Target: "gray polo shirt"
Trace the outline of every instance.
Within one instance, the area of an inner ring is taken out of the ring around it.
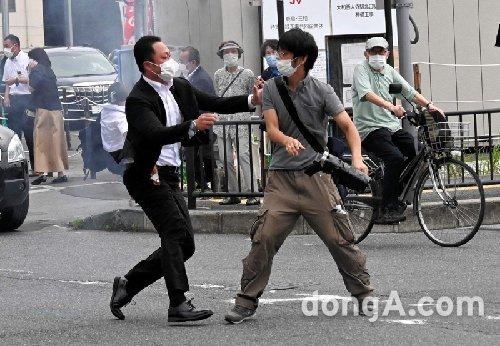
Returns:
[[[409,100],[413,99],[417,93],[398,72],[393,69],[390,65],[386,65],[384,69],[380,72],[371,68],[366,60],[356,66],[353,75],[352,94],[354,123],[363,141],[369,133],[380,128],[388,128],[392,133],[402,128],[400,120],[385,109],[365,100],[366,93],[372,92],[381,97],[387,101],[392,103],[393,95],[389,94],[389,84],[394,83],[402,84],[402,93],[394,96],[400,99],[404,96]]]
[[[335,116],[344,111],[344,107],[330,85],[324,83],[309,75],[307,75],[299,84],[295,91],[291,91],[287,85],[287,89],[301,120],[309,131],[317,138],[322,145],[326,147],[328,121],[330,116]],[[305,150],[300,151],[297,157],[290,155],[283,146],[272,143],[272,159],[269,170],[298,170],[303,169],[311,164],[316,156],[316,153],[302,135],[287,111],[281,99],[274,78],[265,83],[263,91],[263,111],[274,109],[277,113],[279,124],[279,129],[286,135],[298,139],[305,148]]]

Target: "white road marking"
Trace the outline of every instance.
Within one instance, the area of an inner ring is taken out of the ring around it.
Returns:
[[[486,319],[493,320],[500,320],[500,316],[491,316],[489,315],[484,317],[486,317]]]
[[[426,324],[426,320],[420,319],[403,319],[399,320],[382,320],[391,323],[397,323],[405,325],[424,325]]]
[[[209,284],[203,283],[205,284],[197,284],[193,285],[194,287],[205,288],[224,288],[224,286],[220,285]]]
[[[107,282],[93,281],[89,281],[71,280],[57,280],[58,282],[65,283],[74,283],[82,285],[96,285],[103,286],[111,284]]]
[[[0,272],[4,272],[19,273],[29,274],[33,274],[33,272],[29,271],[22,270],[8,269],[4,269],[0,268]]]
[[[343,296],[335,295],[323,295],[301,294],[295,294],[300,297],[290,298],[259,298],[259,304],[266,304],[271,305],[275,303],[284,302],[298,302],[303,301],[307,299],[316,298],[321,302],[325,301],[338,300],[342,300],[351,301],[352,297]],[[227,301],[235,304],[235,298]]]

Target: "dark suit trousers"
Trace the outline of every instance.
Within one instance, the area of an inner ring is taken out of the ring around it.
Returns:
[[[7,126],[11,129],[18,135],[19,139],[22,139],[22,135],[24,131],[25,142],[28,148],[31,168],[33,171],[34,165],[34,153],[33,144],[34,118],[26,116],[26,111],[31,105],[31,95],[10,95],[11,106],[8,110],[7,117],[8,121]]]
[[[192,227],[189,216],[187,206],[179,188],[179,177],[177,173],[169,172],[160,172],[161,185],[154,185],[149,178],[135,176],[127,170],[124,175],[124,182],[131,196],[142,208],[154,226],[160,237],[161,246],[147,258],[141,261],[130,270],[124,277],[128,279],[127,290],[132,296],[162,277],[165,281],[171,303],[176,305],[181,302],[175,302],[180,296],[182,301],[185,293],[190,289],[184,263],[193,255],[195,247]]]

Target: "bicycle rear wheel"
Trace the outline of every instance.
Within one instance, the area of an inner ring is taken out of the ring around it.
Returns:
[[[381,201],[381,181],[375,179],[370,182],[369,186],[366,190],[361,192],[351,191],[345,198],[344,203],[344,207],[348,213],[351,222],[356,244],[360,243],[369,234],[373,227],[374,212],[378,207]]]
[[[431,162],[431,166],[420,177],[416,187],[415,203],[417,210],[417,218],[426,236],[435,243],[444,247],[456,247],[467,243],[477,232],[484,218],[485,200],[483,186],[477,174],[466,163],[450,158],[443,158]]]

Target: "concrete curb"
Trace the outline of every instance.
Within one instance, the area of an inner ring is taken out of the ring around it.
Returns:
[[[257,215],[258,210],[226,210],[222,211],[206,210],[191,210],[190,213],[192,223],[195,233],[234,234],[247,234]],[[70,226],[80,229],[116,231],[126,231],[130,232],[147,231],[155,232],[153,225],[140,208],[132,209],[121,209],[88,217],[82,220],[76,220],[70,223]],[[409,232],[422,231],[416,217],[413,213],[413,209],[410,206],[405,213],[407,220],[399,225],[393,226],[375,226],[372,232],[382,233],[385,232]],[[500,197],[496,197],[487,199],[484,219],[483,224],[500,224]],[[303,218],[299,218],[293,230],[292,234],[312,234],[314,233],[308,224]],[[438,205],[429,205],[425,207],[432,209],[433,217],[438,220],[442,217],[442,212]]]

